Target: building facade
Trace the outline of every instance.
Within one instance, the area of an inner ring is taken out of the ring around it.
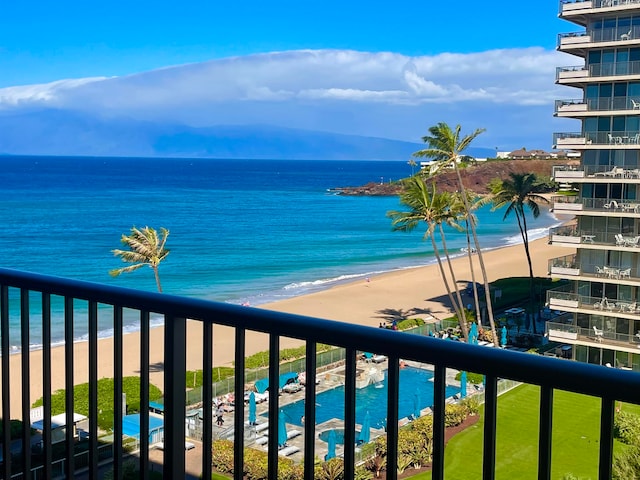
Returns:
[[[553,277],[564,281],[560,287],[547,293],[547,301],[551,309],[564,313],[549,322],[547,328],[549,339],[572,345],[572,358],[584,362],[640,371],[640,44],[640,0],[561,0],[559,17],[573,24],[577,31],[559,34],[557,48],[575,60],[574,65],[557,68],[556,83],[573,88],[575,98],[555,101],[555,116],[575,119],[581,123],[580,131],[554,134],[554,148],[575,150],[581,153],[580,165],[554,168],[554,179],[560,183],[571,183],[578,189],[577,196],[554,197],[553,208],[557,214],[576,215],[573,223],[550,231],[550,243],[572,248],[567,256],[550,260],[549,270]]]

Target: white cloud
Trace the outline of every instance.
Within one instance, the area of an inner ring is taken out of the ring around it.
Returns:
[[[393,53],[371,53],[346,50],[304,50],[252,55],[170,67],[123,77],[64,80],[48,84],[5,88],[0,90],[0,112],[34,106],[67,109],[104,116],[123,116],[140,120],[180,122],[198,126],[229,123],[271,123],[276,125],[363,134],[368,133],[398,138],[399,124],[419,118],[442,120],[458,115],[462,124],[469,109],[482,112],[506,108],[513,112],[523,108],[542,108],[551,120],[553,100],[567,96],[566,89],[554,85],[555,67],[566,62],[559,53],[538,48],[497,50],[467,54],[446,53],[432,56],[411,57]],[[413,132],[404,134],[415,138]]]

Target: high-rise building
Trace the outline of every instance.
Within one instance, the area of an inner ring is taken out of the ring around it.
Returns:
[[[559,17],[575,25],[576,31],[559,34],[557,48],[575,60],[571,66],[559,67],[556,73],[556,83],[574,88],[574,98],[555,102],[556,117],[573,118],[581,122],[580,131],[554,134],[554,148],[580,151],[580,165],[554,168],[554,177],[557,182],[574,184],[578,188],[577,196],[554,197],[553,206],[555,213],[575,215],[573,223],[550,231],[550,241],[555,245],[566,245],[576,252],[550,261],[550,272],[553,277],[565,280],[564,285],[547,293],[549,308],[565,313],[548,322],[547,332],[550,340],[559,341],[572,346],[572,358],[585,362],[640,371],[640,0],[561,0]]]

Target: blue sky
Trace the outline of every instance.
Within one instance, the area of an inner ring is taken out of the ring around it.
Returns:
[[[216,1],[124,1],[94,2],[66,0],[57,1],[4,1],[0,18],[0,87],[48,82],[67,78],[124,75],[172,65],[204,61],[222,57],[298,49],[347,49],[371,52],[387,51],[409,55],[428,55],[445,52],[468,53],[494,49],[539,46],[549,49],[555,48],[556,35],[563,24],[556,18],[558,5],[555,1],[540,2],[532,9],[522,2],[481,2],[469,0],[443,1],[313,1],[305,0],[220,2]]]
[[[366,2],[262,1],[221,2],[213,1],[130,1],[91,2],[75,0],[51,1],[3,1],[0,18],[0,112],[17,112],[38,107],[88,111],[101,116],[125,116],[146,121],[165,121],[169,119],[196,126],[257,123],[418,141],[428,126],[440,121],[487,128],[487,142],[508,149],[530,144],[530,148],[550,148],[552,127],[553,98],[573,98],[577,93],[554,85],[555,66],[578,64],[580,60],[554,52],[557,33],[579,29],[557,18],[558,2],[546,0],[529,9],[523,2],[433,1]]]

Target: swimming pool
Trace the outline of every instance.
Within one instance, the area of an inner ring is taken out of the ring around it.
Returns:
[[[420,401],[420,408],[423,409],[433,404],[433,372],[415,367],[407,367],[400,370],[399,418],[410,416],[414,410],[414,402],[417,393]],[[387,372],[385,371],[383,381],[378,384],[371,384],[364,388],[356,390],[356,422],[361,425],[367,412],[369,412],[372,428],[383,428],[386,423],[387,389]],[[316,396],[316,423],[322,423],[333,418],[344,419],[344,385],[321,393]],[[301,426],[304,413],[304,399],[281,407],[287,422]],[[446,386],[446,396],[452,396],[460,391],[459,387]]]

